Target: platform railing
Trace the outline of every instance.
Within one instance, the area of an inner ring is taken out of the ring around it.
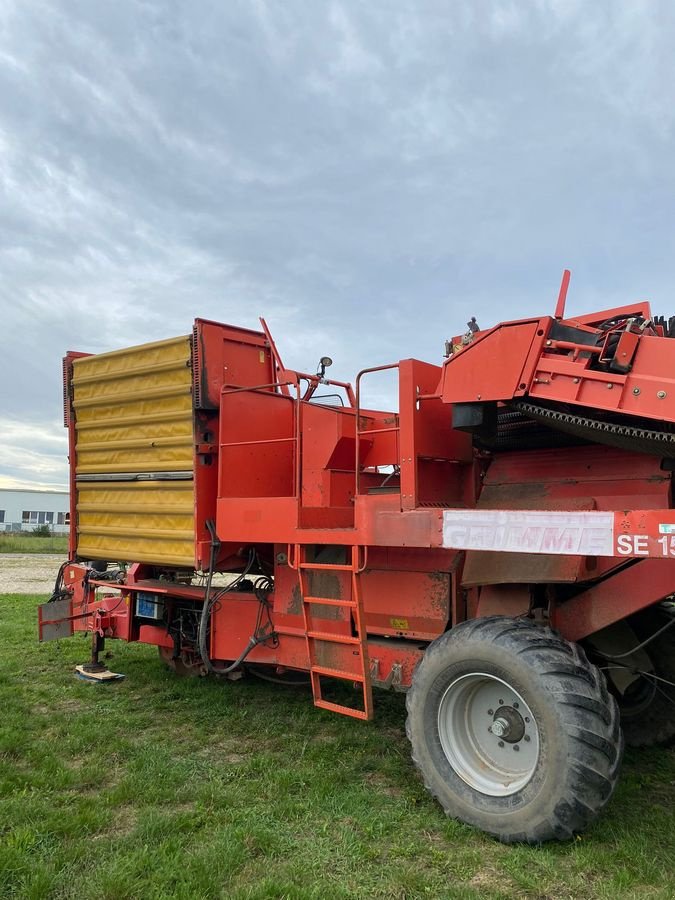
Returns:
[[[360,440],[362,435],[367,434],[376,434],[400,432],[400,425],[397,425],[374,429],[361,429],[360,425],[361,415],[361,381],[365,375],[394,369],[399,370],[399,362],[380,366],[363,369],[358,373],[355,383],[355,492],[357,497],[360,493],[360,477],[361,473],[360,452]]]

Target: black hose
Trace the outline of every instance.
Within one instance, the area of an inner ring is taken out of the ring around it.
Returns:
[[[261,670],[262,668],[249,664],[246,668],[247,672],[265,681],[290,687],[303,687],[308,685],[312,682],[309,677],[303,677],[296,679],[288,679],[278,676],[272,676]]]
[[[208,672],[213,674],[214,668],[208,655],[207,640],[208,621],[210,614],[212,577],[214,572],[216,555],[220,546],[220,542],[217,535],[213,521],[209,519],[205,523],[211,537],[211,544],[208,574],[198,632],[198,647],[201,658]]]
[[[626,652],[612,655],[600,652],[603,657],[611,661],[617,660],[628,657],[642,649],[666,631],[675,625],[675,618],[672,618],[671,620],[649,637]]]
[[[214,604],[219,598],[239,584],[249,572],[256,558],[255,550],[251,550],[246,568],[233,582],[217,592],[215,597],[211,597],[211,587],[215,564],[215,557],[220,544],[213,530],[208,576],[203,605],[200,619],[198,635],[198,647],[200,656],[209,674],[227,674],[237,667],[254,647],[262,641],[252,637],[242,655],[230,666],[222,668],[213,665],[208,652],[208,629],[211,611]]]
[[[70,564],[66,560],[60,567],[57,574],[53,591],[47,602],[57,602],[61,600],[67,599],[71,596],[69,591],[65,588],[64,577],[65,568]]]
[[[254,647],[268,639],[269,636],[256,637],[252,636],[243,652],[240,655],[232,664],[224,668],[212,666],[212,671],[216,674],[222,675],[230,673],[240,666]]]

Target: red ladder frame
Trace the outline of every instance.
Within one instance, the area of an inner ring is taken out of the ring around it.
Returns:
[[[351,546],[351,562],[346,564],[315,563],[306,561],[306,545],[296,544],[293,568],[297,568],[302,607],[314,706],[362,720],[371,720],[373,716],[372,686],[359,575],[361,570],[359,546]],[[320,597],[308,594],[305,575],[308,571],[351,572],[351,596],[349,600]],[[314,604],[337,607],[350,610],[353,617],[356,635],[347,635],[321,631],[315,628],[310,607]],[[316,643],[336,644],[352,646],[359,657],[360,663],[359,671],[355,672],[327,667],[317,663]],[[322,675],[338,680],[357,683],[362,687],[363,709],[341,705],[325,699],[322,694],[320,679]]]

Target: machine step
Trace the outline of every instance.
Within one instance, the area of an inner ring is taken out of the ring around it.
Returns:
[[[317,708],[321,708],[330,711],[343,715],[367,721],[373,717],[368,711],[345,706],[322,699],[318,699],[313,703]]]
[[[317,597],[315,596],[306,596],[303,598],[305,603],[310,604],[320,604],[328,606],[343,607],[355,609],[357,605],[355,601],[350,600],[346,601],[341,599]]]
[[[358,646],[361,644],[360,638],[350,635],[345,635],[331,632],[309,631],[307,633],[307,637],[311,639],[330,643],[347,644]]]
[[[356,673],[324,666],[312,665],[311,668],[311,673],[349,682],[362,683],[365,681],[365,677],[360,673]]]
[[[360,719],[369,720],[373,715],[372,690],[366,631],[363,622],[364,616],[360,589],[359,546],[350,547],[351,562],[347,564],[312,563],[305,560],[306,546],[296,544],[294,556],[289,549],[289,558],[295,558],[299,582],[311,683],[315,705],[321,708]],[[307,575],[316,572],[350,573],[351,595],[350,599],[319,597],[307,592]],[[363,710],[329,701],[323,697],[320,676],[360,684],[363,701]],[[323,631],[316,627],[321,616],[314,607],[321,605],[349,610],[355,634],[351,635]],[[358,655],[358,672],[317,664],[317,645],[324,647],[331,644],[336,646],[336,660],[340,660],[337,646],[356,648],[353,655]]]

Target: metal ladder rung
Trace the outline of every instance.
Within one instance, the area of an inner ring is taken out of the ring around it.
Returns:
[[[305,596],[303,599],[305,603],[312,604],[322,604],[328,606],[332,606],[350,608],[354,609],[357,605],[355,601],[330,598],[324,598],[312,596]]]
[[[335,669],[323,666],[312,665],[310,671],[315,674],[322,675],[333,678],[346,681],[361,683],[365,682],[365,678],[362,674],[350,672],[343,670]]]
[[[367,711],[345,706],[322,699],[317,699],[313,702],[315,706],[329,711],[334,712],[354,718],[365,720],[369,720],[369,715]]]
[[[308,631],[306,636],[312,639],[332,643],[347,644],[360,646],[361,642],[359,638],[354,636],[328,632],[312,631]]]
[[[351,547],[351,560],[349,564],[316,563],[308,562],[305,557],[306,549],[301,545],[295,545],[295,558],[302,604],[302,609],[313,697],[315,706],[334,712],[362,720],[370,720],[373,715],[372,690],[362,599],[359,586],[359,546]],[[349,574],[351,586],[351,599],[344,599],[312,596],[304,593],[309,586],[306,582],[307,572],[340,572]],[[320,624],[314,620],[320,617],[314,605],[341,608],[352,611],[356,635],[350,635],[314,630]],[[322,697],[321,676],[359,685],[364,708],[360,709],[327,700]],[[352,652],[345,650],[345,665],[350,655],[359,657],[352,662],[361,670],[357,672],[315,664],[317,647],[320,643],[353,648]],[[293,556],[289,545],[289,559]]]

